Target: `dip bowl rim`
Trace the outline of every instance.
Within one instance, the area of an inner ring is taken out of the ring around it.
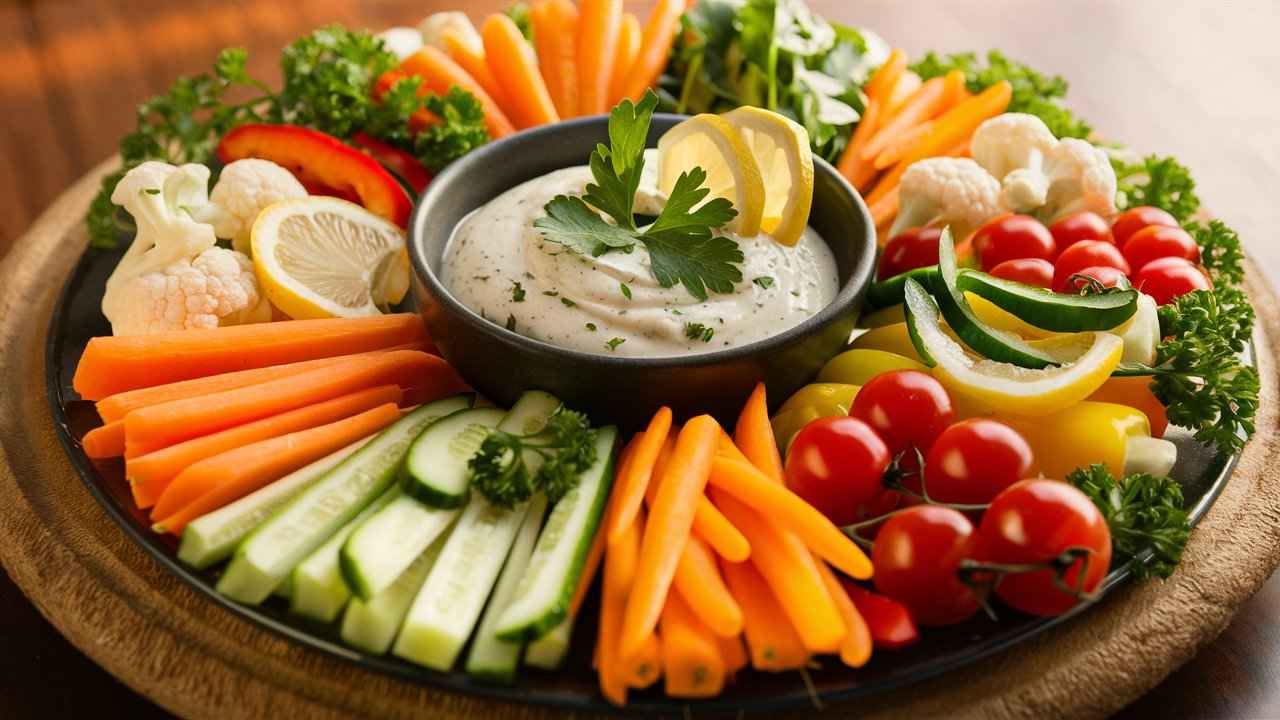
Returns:
[[[817,156],[813,157],[815,177],[826,174],[835,184],[840,196],[852,203],[854,211],[862,216],[864,231],[859,238],[851,228],[850,242],[863,244],[862,251],[831,302],[803,321],[778,333],[748,343],[697,353],[654,356],[629,356],[590,352],[563,347],[518,333],[480,315],[458,299],[427,260],[424,246],[429,212],[438,199],[450,191],[452,185],[465,182],[469,174],[491,161],[492,156],[508,154],[539,140],[559,135],[580,132],[583,127],[607,126],[608,115],[594,115],[538,126],[489,142],[451,163],[433,179],[417,200],[410,218],[407,236],[408,252],[415,275],[438,304],[473,330],[501,342],[517,344],[533,354],[575,363],[593,363],[606,368],[645,368],[662,369],[710,366],[767,353],[819,331],[846,315],[861,303],[873,278],[877,255],[875,228],[871,213],[862,196],[833,165]],[[670,113],[654,113],[651,127],[677,123],[692,116]],[[821,234],[822,241],[831,247],[832,239]],[[586,165],[585,155],[581,162],[565,166]],[[449,239],[457,228],[456,224],[449,229]]]

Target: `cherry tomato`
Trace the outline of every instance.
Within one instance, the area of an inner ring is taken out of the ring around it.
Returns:
[[[1128,276],[1117,268],[1106,266],[1094,266],[1076,272],[1072,277],[1085,276],[1095,279],[1104,287],[1110,288],[1120,286],[1122,282],[1128,283]],[[1068,277],[1068,286],[1063,292],[1077,293],[1088,284],[1084,279],[1074,280]]]
[[[820,511],[837,525],[847,525],[858,521],[867,508],[875,504],[886,491],[882,478],[891,458],[885,443],[870,426],[857,418],[839,416],[816,419],[808,424],[796,434],[787,453],[785,472],[787,486]]]
[[[1010,487],[995,498],[983,517],[978,530],[976,558],[985,562],[1016,564],[1050,563],[1071,548],[1086,550],[1088,555],[1073,561],[1061,576],[1065,586],[1088,593],[1097,589],[1108,570],[1112,552],[1110,532],[1104,518],[1087,496],[1069,484],[1056,480],[1033,479],[1022,481]],[[1080,601],[1075,595],[1062,591],[1054,582],[1055,569],[1008,573],[997,581],[994,593],[1010,606],[1029,614],[1046,616],[1062,614]]]
[[[1032,466],[1033,454],[1029,444],[1019,433],[1003,423],[985,418],[973,418],[952,425],[939,436],[928,453],[925,466],[925,486],[931,499],[942,502],[973,504],[987,503],[1007,487],[1026,477]]]
[[[1054,289],[1059,292],[1065,292],[1069,285],[1069,278],[1083,269],[1098,266],[1115,267],[1128,276],[1130,267],[1118,248],[1112,243],[1086,240],[1077,243],[1066,249],[1058,258],[1055,264]]]
[[[875,647],[885,649],[899,648],[916,642],[919,638],[919,632],[907,608],[893,599],[870,591],[848,580],[841,581],[850,599],[866,623]]]
[[[1117,245],[1122,248],[1133,234],[1146,227],[1154,225],[1159,226],[1178,227],[1178,221],[1171,215],[1162,209],[1150,206],[1139,206],[1130,209],[1118,216],[1112,225],[1112,234]]]
[[[915,370],[897,370],[879,374],[865,384],[854,398],[849,415],[865,422],[876,431],[891,453],[896,454],[913,447],[927,453],[936,438],[951,424],[954,414],[950,397],[939,381],[929,374]]]
[[[983,269],[988,271],[1006,260],[1026,258],[1039,258],[1051,260],[1056,256],[1054,238],[1041,222],[1030,216],[1005,214],[994,218],[978,229],[973,237],[973,243]]]
[[[955,510],[935,505],[917,505],[894,515],[882,527],[873,546],[874,584],[879,592],[903,604],[917,623],[936,626],[954,624],[972,616],[979,606],[973,591],[960,580],[958,572],[960,562],[972,556],[976,540],[974,528],[968,517]]]
[[[1123,248],[1122,253],[1134,271],[1139,271],[1150,261],[1164,257],[1180,257],[1198,264],[1200,257],[1200,248],[1190,234],[1178,227],[1158,226],[1148,226],[1133,234]]]
[[[882,280],[914,269],[938,264],[938,251],[941,228],[926,227],[906,229],[888,241],[881,255],[877,272],[877,279]]]
[[[1182,257],[1164,257],[1149,262],[1135,275],[1134,286],[1143,292],[1152,296],[1160,306],[1171,302],[1177,297],[1196,290],[1209,290],[1211,285],[1201,268]]]
[[[1055,222],[1048,228],[1055,241],[1057,254],[1078,242],[1088,240],[1100,241],[1114,243],[1111,229],[1100,215],[1090,211],[1081,211],[1063,218]]]
[[[1053,264],[1047,260],[1040,258],[1020,258],[1001,262],[990,270],[990,274],[996,277],[1045,288],[1050,288],[1053,282],[1054,268]]]

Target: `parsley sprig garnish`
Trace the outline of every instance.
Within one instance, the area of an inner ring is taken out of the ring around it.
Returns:
[[[1118,182],[1118,203],[1122,209],[1146,205],[1158,207],[1170,213],[1180,222],[1184,222],[1195,214],[1200,208],[1200,200],[1195,191],[1195,183],[1188,168],[1172,157],[1149,155],[1134,164],[1112,159]]]
[[[1065,479],[1086,494],[1100,510],[1109,525],[1114,552],[1117,558],[1133,558],[1150,549],[1152,555],[1147,562],[1135,565],[1134,573],[1140,577],[1169,577],[1179,562],[1189,534],[1188,514],[1185,509],[1181,486],[1171,478],[1140,474],[1131,475],[1118,482],[1102,463],[1073,471]]]
[[[543,207],[547,214],[533,223],[546,238],[584,256],[597,257],[611,251],[632,252],[639,244],[648,252],[651,272],[662,288],[680,284],[698,300],[707,300],[707,291],[729,294],[742,278],[743,253],[734,239],[713,233],[737,215],[729,200],[719,197],[700,205],[711,190],[703,186],[707,173],[697,166],[679,175],[663,209],[651,225],[641,231],[634,216],[634,202],[644,165],[644,154],[651,118],[659,98],[650,91],[637,105],[626,99],[612,109],[609,120],[609,145],[598,144],[588,162],[594,182],[587,185],[583,196],[558,195]],[[607,215],[613,222],[602,217],[593,208]]]
[[[527,500],[537,491],[543,491],[550,503],[555,503],[576,486],[582,473],[596,461],[595,434],[584,414],[562,407],[552,415],[543,429],[529,434],[518,434],[497,430],[492,430],[468,463],[471,474],[471,485],[492,504],[509,509]]]

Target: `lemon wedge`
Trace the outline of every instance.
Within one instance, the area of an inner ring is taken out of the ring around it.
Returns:
[[[750,148],[742,136],[728,120],[712,114],[699,114],[671,128],[658,140],[658,187],[663,193],[671,194],[679,175],[695,167],[700,167],[708,174],[704,185],[710,189],[708,199],[719,197],[729,200],[738,212],[728,228],[744,236],[754,236],[760,232],[765,205],[765,191],[760,169]]]
[[[409,287],[409,264],[404,235],[398,227],[353,203],[332,197],[313,196],[276,203],[261,211],[250,232],[255,270],[264,292],[273,305],[294,319],[373,315],[403,299]]]
[[[814,168],[808,133],[803,126],[777,113],[753,106],[743,106],[721,116],[737,129],[753,155],[760,170],[764,186],[765,199],[761,229],[782,244],[792,247],[798,242],[808,223],[814,193]]]

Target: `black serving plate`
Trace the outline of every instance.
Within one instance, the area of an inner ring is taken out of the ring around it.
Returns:
[[[90,402],[80,400],[70,385],[79,358],[89,338],[111,331],[98,309],[106,280],[121,253],[90,251],[82,258],[68,282],[52,315],[46,358],[46,389],[59,436],[89,492],[124,531],[175,576],[226,610],[316,650],[374,671],[444,690],[507,701],[594,712],[622,712],[630,714],[681,713],[686,708],[698,715],[766,712],[810,707],[816,697],[824,702],[846,701],[901,688],[981,661],[1089,611],[1082,605],[1066,615],[1051,619],[1032,618],[1001,607],[998,623],[980,615],[953,627],[927,630],[919,644],[893,651],[877,651],[867,667],[851,670],[835,660],[826,660],[821,669],[811,670],[812,692],[799,673],[741,673],[719,698],[692,702],[670,701],[657,689],[633,693],[631,702],[623,711],[612,707],[600,697],[590,663],[590,649],[595,633],[591,598],[574,632],[572,652],[560,672],[523,668],[514,686],[496,686],[477,682],[459,671],[444,673],[426,670],[389,656],[375,657],[342,646],[335,627],[319,625],[292,616],[276,597],[259,607],[242,606],[224,598],[215,591],[218,570],[196,571],[181,564],[176,557],[177,543],[170,537],[150,533],[145,515],[134,507],[120,461],[96,462],[86,457],[78,440],[100,422]],[[1171,427],[1168,437],[1178,444],[1180,457],[1173,476],[1183,485],[1193,524],[1199,521],[1223,489],[1238,456],[1223,456],[1194,442],[1185,432]],[[1105,595],[1130,577],[1131,564],[1112,570],[1100,588]]]

